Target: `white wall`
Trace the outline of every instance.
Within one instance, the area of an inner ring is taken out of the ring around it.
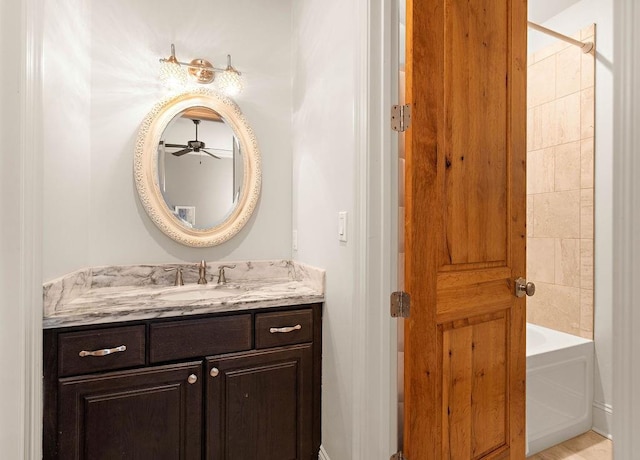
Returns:
[[[357,21],[355,3],[336,0],[311,0],[296,3],[294,9],[294,30],[295,56],[293,86],[293,228],[298,234],[298,251],[293,253],[296,260],[327,269],[323,338],[323,368],[322,433],[323,445],[331,460],[352,460],[352,411],[353,403],[352,372],[354,353],[353,332],[355,249],[357,242],[352,239],[345,243],[338,242],[337,215],[339,211],[348,211],[350,219],[347,232],[353,236],[355,218],[356,144],[354,125],[355,95],[355,54],[358,41],[354,25]]]
[[[90,141],[91,137],[91,34],[91,2],[86,0],[71,2],[64,0],[45,1],[42,60],[45,128],[42,134],[44,154],[44,176],[43,243],[45,267],[56,267],[55,274],[67,273],[89,264],[89,243],[91,163]]]
[[[291,251],[291,0],[252,1],[244,0],[166,2],[114,0],[107,2],[91,2],[91,9],[76,13],[89,18],[90,36],[82,36],[89,44],[91,61],[82,66],[81,74],[89,70],[90,103],[82,106],[83,113],[90,106],[89,129],[77,123],[79,116],[52,104],[45,106],[45,138],[60,140],[45,149],[45,214],[47,218],[44,254],[44,279],[48,280],[80,267],[112,264],[155,263],[200,260],[290,258]],[[263,172],[262,195],[253,217],[236,237],[220,246],[207,249],[187,248],[176,243],[156,229],[139,203],[132,176],[134,143],[140,123],[155,102],[165,95],[157,80],[158,59],[169,54],[171,43],[175,43],[178,58],[184,61],[201,56],[219,66],[225,64],[227,52],[232,55],[234,64],[245,76],[245,91],[236,100],[254,129],[261,150]],[[59,17],[71,7],[65,6],[45,16],[45,30],[57,31],[68,24]],[[71,84],[55,89],[58,98],[78,101],[86,95]],[[65,50],[56,33],[48,33],[45,48],[57,46],[64,55]],[[83,143],[89,139],[90,148],[70,144],[77,134]],[[71,0],[57,0],[62,5],[77,4]],[[68,208],[61,217],[58,211],[60,205]],[[45,93],[45,101],[55,100],[50,93]]]
[[[596,355],[595,371],[594,418],[594,429],[609,436],[611,432],[612,390],[613,381],[612,372],[612,313],[613,309],[612,274],[612,261],[613,181],[612,174],[614,149],[613,118],[613,0],[581,0],[547,21],[542,25],[570,36],[591,23],[596,23],[596,50],[595,177],[595,296],[594,335]],[[550,42],[548,37],[530,30],[529,35],[530,51],[546,45]],[[531,15],[536,3],[530,1],[529,6]]]

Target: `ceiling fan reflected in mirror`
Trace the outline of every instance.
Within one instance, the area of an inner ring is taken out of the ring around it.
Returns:
[[[201,152],[206,154],[212,157],[217,159],[221,159],[221,157],[205,149],[205,142],[198,140],[198,127],[201,121],[202,120],[196,119],[192,119],[195,126],[195,140],[188,141],[186,145],[182,144],[165,143],[164,141],[161,141],[160,144],[167,148],[175,148],[182,149],[174,152],[169,152],[173,155],[178,157],[192,152],[198,153]]]

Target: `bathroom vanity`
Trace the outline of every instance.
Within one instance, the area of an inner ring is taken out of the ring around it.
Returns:
[[[115,277],[96,272],[76,276],[76,281],[66,281],[66,286],[75,285],[80,294],[70,296],[67,289],[49,287],[49,314],[45,314],[44,349],[44,459],[237,459],[248,460],[317,459],[320,442],[321,332],[324,273],[316,272],[316,281],[309,281],[311,271],[287,261],[273,263],[272,277],[250,280],[241,278],[255,275],[256,262],[240,267],[229,285],[185,286],[178,287],[112,286]],[[147,270],[160,276],[164,272],[147,266]]]

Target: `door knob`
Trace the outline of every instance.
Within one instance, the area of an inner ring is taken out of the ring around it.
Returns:
[[[528,282],[523,278],[521,277],[515,280],[515,293],[516,297],[522,297],[526,295],[529,296],[534,296],[536,288],[534,282]]]

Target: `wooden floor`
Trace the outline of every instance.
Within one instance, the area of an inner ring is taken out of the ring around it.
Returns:
[[[613,458],[612,447],[612,441],[592,431],[555,446],[528,458],[528,460],[610,460]]]

